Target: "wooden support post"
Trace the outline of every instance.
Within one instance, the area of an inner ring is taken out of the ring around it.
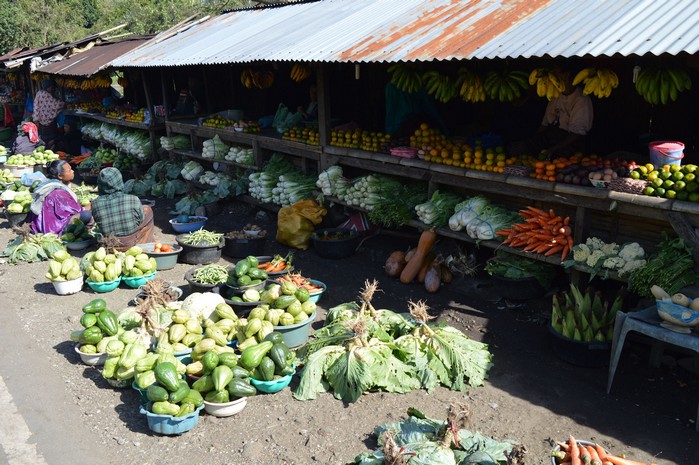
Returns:
[[[165,82],[164,68],[161,68],[160,71],[161,86],[162,98],[163,106],[165,111],[165,115],[164,120],[167,121],[169,120],[169,92]],[[170,135],[169,128],[166,133],[169,137]]]
[[[320,146],[323,147],[330,145],[331,135],[331,112],[329,92],[330,83],[327,80],[327,64],[320,63],[315,66],[316,74],[316,82],[318,101],[319,140]]]

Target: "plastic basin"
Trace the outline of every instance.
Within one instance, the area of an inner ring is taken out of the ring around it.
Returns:
[[[78,292],[82,289],[83,285],[83,277],[81,276],[73,280],[67,281],[53,281],[52,283],[55,290],[58,295],[69,295],[74,294]]]
[[[106,353],[85,353],[80,351],[80,344],[76,344],[74,349],[76,353],[80,356],[81,360],[85,365],[96,366],[103,366],[108,356]]]
[[[191,216],[190,219],[195,219],[199,217],[200,221],[191,222],[183,223],[177,222],[178,218],[174,218],[169,220],[169,222],[175,232],[180,233],[187,233],[195,231],[201,229],[205,224],[208,219],[207,217],[201,217]]]
[[[264,253],[264,249],[266,238],[266,236],[251,236],[247,238],[225,238],[225,244],[223,250],[223,254],[229,257],[242,258],[249,256],[256,256]]]
[[[312,302],[317,303],[322,295],[327,289],[327,285],[324,283],[320,281],[310,279],[311,283],[322,286],[323,290],[322,291],[310,294],[310,296],[308,300]]]
[[[307,319],[300,323],[284,326],[274,326],[273,330],[281,334],[285,344],[290,348],[301,346],[307,342],[310,334],[311,325],[318,313],[314,311]]]
[[[224,403],[216,403],[204,401],[204,410],[209,414],[218,417],[226,417],[234,415],[242,411],[245,407],[247,403],[247,397],[243,397],[233,401]]]
[[[88,239],[88,240],[72,242],[66,242],[64,241],[63,243],[68,250],[82,250],[86,248],[95,243],[96,243],[96,239]]]
[[[149,281],[155,278],[157,271],[153,271],[147,275],[135,277],[130,277],[122,276],[122,281],[130,288],[136,289],[145,284]]]
[[[358,243],[359,237],[357,232],[353,230],[340,228],[326,228],[314,232],[311,236],[314,249],[319,256],[332,259],[339,259],[349,257],[355,253]],[[333,239],[332,237],[340,234],[343,238]],[[330,237],[330,239],[324,239],[324,237]]]
[[[167,435],[177,435],[191,430],[197,425],[200,411],[204,408],[203,404],[190,414],[182,417],[175,417],[171,415],[161,415],[153,413],[148,410],[151,404],[145,404],[140,406],[140,413],[146,416],[149,429],[157,433]]]
[[[5,209],[5,215],[11,227],[12,226],[18,226],[26,222],[28,216],[28,212],[16,213],[11,213]]]
[[[126,388],[130,386],[132,382],[132,379],[126,379],[122,380],[110,378],[104,378],[111,387],[121,389]]]
[[[577,341],[566,337],[557,332],[549,325],[549,331],[551,334],[552,346],[553,350],[560,359],[574,365],[585,367],[603,367],[609,364],[611,353],[611,343],[605,342],[595,342]]]
[[[280,391],[288,386],[292,380],[293,374],[290,374],[276,379],[271,381],[263,381],[250,377],[251,384],[255,387],[258,391],[266,393],[275,393]]]
[[[117,288],[121,281],[121,276],[115,280],[103,282],[96,282],[86,281],[89,287],[94,291],[98,293],[103,293],[110,292]]]
[[[191,293],[198,292],[203,293],[208,292],[212,292],[215,287],[221,284],[207,284],[196,282],[193,278],[195,271],[203,267],[195,267],[189,270],[185,273],[184,278],[189,284]]]
[[[138,244],[148,256],[154,258],[157,264],[156,269],[157,271],[173,269],[177,263],[179,254],[182,250],[181,246],[175,243],[168,243],[173,250],[169,252],[154,252],[155,243],[144,243],[142,244]]]
[[[179,235],[175,237],[177,242],[182,248],[179,257],[179,261],[183,263],[197,265],[204,265],[217,262],[221,257],[225,242],[223,238],[221,240],[218,244],[210,245],[189,245],[182,242],[183,236],[185,235]]]

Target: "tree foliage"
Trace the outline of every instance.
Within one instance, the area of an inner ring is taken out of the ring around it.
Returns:
[[[199,16],[220,14],[225,11],[271,3],[270,1],[252,0],[0,0],[0,54],[15,48],[43,46],[70,41],[126,23],[128,25],[114,34],[149,34],[164,30],[193,15]]]

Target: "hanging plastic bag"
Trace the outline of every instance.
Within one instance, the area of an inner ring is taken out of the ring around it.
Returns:
[[[327,210],[312,199],[310,200],[302,200],[290,206],[281,208],[278,213],[278,223],[276,239],[279,243],[298,249],[305,250],[309,248],[310,242],[310,237],[314,230],[316,225],[320,224]]]

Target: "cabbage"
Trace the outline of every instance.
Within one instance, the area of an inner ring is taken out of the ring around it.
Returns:
[[[202,321],[211,317],[215,312],[216,306],[226,301],[218,294],[212,292],[200,293],[195,292],[189,295],[183,302],[181,308],[183,310],[189,311],[192,316]]]

